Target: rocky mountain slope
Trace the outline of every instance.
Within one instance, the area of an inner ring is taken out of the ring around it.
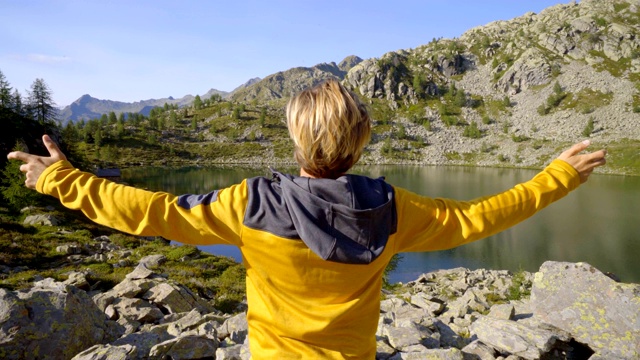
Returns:
[[[354,66],[361,62],[361,58],[352,55],[344,59],[338,65],[335,62],[319,64],[312,67],[298,67],[273,74],[251,85],[233,92],[231,99],[242,102],[253,101],[255,100],[263,102],[289,97],[293,94],[327,79],[335,79],[342,80],[349,70]]]
[[[368,59],[353,67],[345,77],[344,83],[374,104],[378,101],[388,103],[397,112],[393,128],[403,125],[406,131],[432,145],[417,151],[425,163],[471,163],[479,165],[508,162],[535,167],[561,144],[589,137],[602,144],[640,138],[640,2],[633,0],[585,0],[552,6],[539,14],[529,13],[509,21],[498,21],[469,30],[457,39],[438,39],[418,48],[387,53],[379,59]],[[465,94],[457,107],[453,105],[452,86]],[[428,130],[412,123],[415,116],[426,119],[430,125]],[[477,126],[479,136],[463,136],[468,125]],[[475,154],[472,160],[466,159],[467,154]],[[413,113],[403,113],[403,109],[412,109]]]

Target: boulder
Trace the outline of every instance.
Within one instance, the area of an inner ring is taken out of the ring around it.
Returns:
[[[207,337],[193,336],[185,336],[168,340],[152,347],[148,356],[153,359],[163,359],[167,358],[172,359],[198,359],[216,356],[216,351],[218,347],[218,343],[217,339],[212,339]]]
[[[136,321],[142,323],[154,323],[164,317],[164,315],[161,310],[147,301],[141,299],[119,298],[114,301],[113,306],[119,316],[125,317],[130,320]]]
[[[475,335],[479,341],[492,347],[500,352],[515,355],[521,358],[533,360],[539,359],[544,355],[548,355],[558,348],[563,349],[569,341],[571,337],[568,333],[558,329],[546,328],[537,327],[533,328],[514,321],[493,318],[488,316],[482,316],[470,326],[471,335]]]
[[[191,292],[187,287],[180,285],[167,282],[161,282],[152,287],[141,297],[152,302],[163,309],[168,313],[174,313],[187,312],[195,308],[206,313],[213,312],[214,308],[208,303]]]
[[[615,359],[630,359],[640,357],[640,284],[630,284],[618,283],[587,263],[545,262],[535,275],[530,299],[534,317],[568,332],[580,343],[587,344],[599,357]]]
[[[216,350],[215,357],[216,360],[250,360],[251,358],[248,345],[246,343],[241,345],[234,345],[226,347],[221,347]]]
[[[243,312],[232,317],[228,319],[217,329],[218,331],[219,337],[223,338],[228,337],[236,344],[242,344],[245,340],[247,336],[248,332],[248,323],[246,317],[246,313]]]
[[[29,358],[50,359],[71,358],[79,352],[96,344],[105,343],[115,340],[125,330],[116,323],[106,319],[104,314],[84,291],[48,278],[34,284],[31,289],[12,292],[0,288],[0,359],[25,359]]]
[[[150,255],[146,256],[139,260],[139,264],[144,264],[147,268],[152,269],[157,267],[167,261],[167,258],[163,255],[155,254],[157,255]]]
[[[71,359],[74,360],[130,360],[137,359],[138,357],[137,349],[131,345],[127,345],[115,346],[107,344],[102,344],[100,345],[95,345],[79,353]]]

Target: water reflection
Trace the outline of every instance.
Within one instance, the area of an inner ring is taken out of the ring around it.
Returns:
[[[461,267],[536,271],[545,260],[579,262],[587,262],[602,270],[614,273],[627,282],[640,282],[640,261],[636,260],[640,252],[640,240],[638,234],[638,225],[640,210],[640,177],[593,175],[589,181],[576,191],[517,226],[489,238],[451,250],[428,253],[405,253],[398,269],[391,276],[393,281],[408,281],[427,271],[445,268]],[[518,183],[529,179],[537,172],[532,170],[453,167],[384,166],[356,167],[353,172],[375,177],[384,176],[388,182],[428,196],[467,200],[505,190]],[[162,190],[177,194],[190,193],[204,193],[236,183],[247,177],[263,175],[271,176],[268,169],[232,168],[209,168],[151,169],[125,169],[123,176],[127,182],[154,190]],[[211,246],[204,250],[240,259],[240,252],[234,247]],[[287,172],[296,169],[279,169]]]

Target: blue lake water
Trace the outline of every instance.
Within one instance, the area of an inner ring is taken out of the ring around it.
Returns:
[[[494,236],[450,250],[424,253],[404,253],[397,269],[390,276],[391,281],[407,282],[428,271],[458,267],[536,271],[545,260],[587,262],[605,272],[615,273],[624,282],[640,282],[640,177],[630,177],[593,174],[588,182],[572,193],[520,224]],[[427,196],[467,200],[505,190],[520,182],[526,181],[536,174],[535,170],[429,166],[368,166],[355,168],[353,172],[375,177],[384,176],[388,182]],[[156,168],[123,169],[123,180],[135,186],[179,194],[190,193],[205,193],[234,184],[247,177],[269,174],[267,169],[258,169],[213,167],[199,168],[192,167],[178,169]],[[205,251],[241,260],[240,252],[236,247],[216,245],[200,247]],[[279,169],[289,171],[296,169]]]

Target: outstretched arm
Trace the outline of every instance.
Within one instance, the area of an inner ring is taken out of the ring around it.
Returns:
[[[48,195],[58,198],[65,207],[81,211],[90,219],[100,224],[133,234],[148,236],[159,236],[185,243],[198,244],[215,244],[219,243],[238,244],[247,193],[245,183],[217,191],[213,201],[205,202],[199,206],[187,207],[179,204],[179,197],[163,192],[153,192],[115,183],[75,169],[66,161],[66,157],[48,135],[44,135],[43,140],[51,156],[39,156],[21,152],[11,152],[7,158],[24,161],[19,169],[26,174],[26,186]]]
[[[563,197],[586,181],[595,168],[605,164],[606,150],[601,150],[590,153],[581,154],[589,145],[588,140],[572,146],[532,179],[501,193],[468,201],[459,201],[448,199],[435,199],[411,193],[405,190],[397,189],[396,194],[398,214],[398,239],[396,251],[427,251],[448,249],[492,235],[524,220],[553,202]]]
[[[38,179],[47,167],[61,160],[65,160],[67,159],[65,155],[48,135],[43,135],[43,142],[50,154],[50,157],[34,155],[19,151],[12,152],[8,154],[7,158],[18,160],[25,162],[20,167],[20,171],[24,172],[26,176],[25,184],[28,188],[35,189]]]

